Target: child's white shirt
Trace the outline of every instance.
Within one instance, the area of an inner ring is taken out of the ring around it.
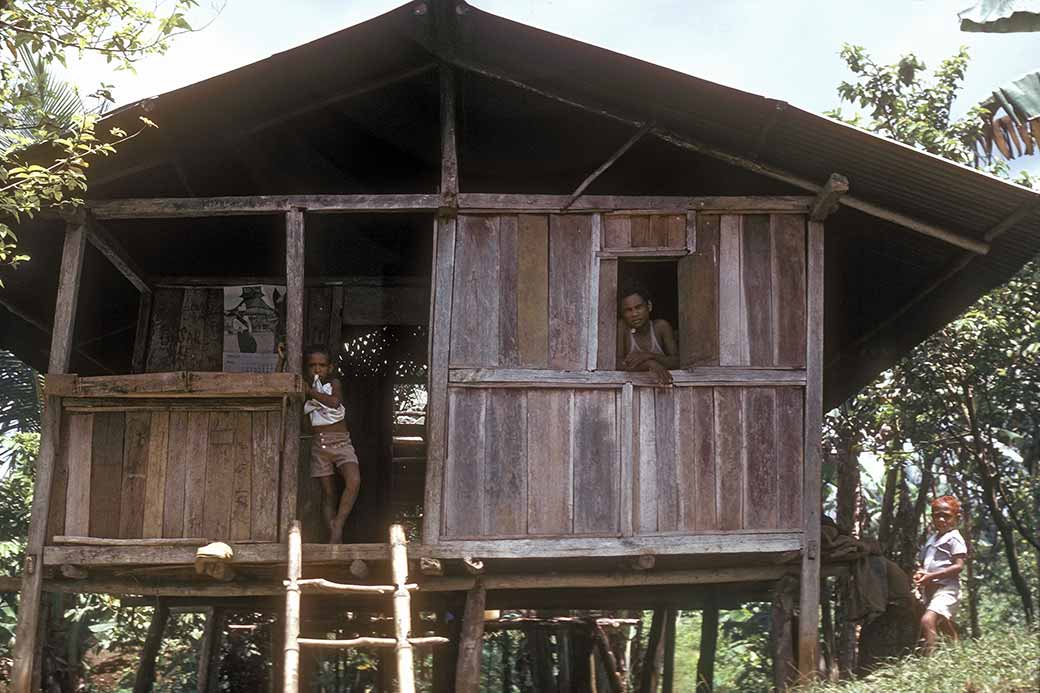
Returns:
[[[953,529],[941,535],[935,533],[931,534],[921,550],[919,558],[925,572],[932,573],[947,567],[953,564],[953,558],[959,556],[964,557],[968,554],[966,544],[959,530]],[[950,575],[934,582],[939,585],[959,591],[959,575]]]
[[[311,426],[320,426],[333,424],[343,420],[345,416],[345,407],[341,404],[334,409],[315,399],[310,399],[305,402],[304,413],[310,415]],[[333,390],[332,383],[322,383],[319,377],[315,376],[312,388],[327,395],[331,395]]]

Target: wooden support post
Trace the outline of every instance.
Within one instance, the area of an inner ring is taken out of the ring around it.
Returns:
[[[304,210],[294,207],[286,215],[286,370],[291,373],[301,373],[303,342],[304,266],[305,251],[304,240]],[[290,525],[296,518],[298,479],[300,429],[302,413],[302,401],[294,397],[283,401],[283,424],[284,438],[282,448],[279,536],[284,540],[287,536]]]
[[[199,655],[196,686],[197,693],[217,693],[219,689],[219,681],[220,667],[222,660],[222,644],[225,616],[224,610],[216,607],[208,608],[208,613]]]
[[[456,87],[453,67],[447,64],[441,64],[439,68],[440,86],[441,154],[441,181],[440,186],[441,204],[443,208],[457,208],[459,185],[456,126],[457,121],[456,104]]]
[[[607,671],[608,679],[612,693],[622,693],[625,689],[624,683],[618,663],[606,634],[601,627],[597,624],[595,619],[589,619],[594,644],[597,649]]]
[[[156,660],[162,643],[163,635],[169,614],[169,609],[164,600],[160,599],[155,607],[144,644],[134,684],[133,693],[150,693],[153,688],[155,676]]]
[[[300,589],[298,582],[302,574],[302,543],[300,522],[293,520],[289,534],[288,543],[288,583],[286,587],[286,598],[283,677],[284,677],[284,693],[299,693],[299,684],[300,649],[298,641],[300,630]]]
[[[661,689],[662,693],[673,693],[674,684],[676,632],[677,626],[676,622],[678,614],[676,609],[671,608],[666,611],[666,616],[664,634],[664,647],[662,685]]]
[[[61,398],[51,396],[45,400],[40,446],[36,469],[36,477],[13,651],[14,663],[11,680],[11,692],[16,693],[29,693],[32,685],[32,673],[37,657],[43,572],[43,555],[55,462],[58,452],[61,421]],[[70,224],[66,231],[61,266],[50,352],[48,372],[58,374],[68,372],[76,317],[76,310],[86,239],[85,227],[81,224]]]
[[[809,210],[808,219],[813,222],[822,222],[832,213],[838,209],[841,197],[849,191],[849,182],[847,178],[837,173],[833,173],[819,191]]]
[[[459,654],[459,643],[461,631],[461,625],[460,620],[457,616],[460,610],[453,606],[448,610],[441,611],[437,616],[445,629],[443,635],[447,636],[449,642],[442,646],[434,649],[433,658],[433,693],[453,693],[456,675],[456,666]],[[448,621],[445,617],[449,612],[455,617]]]
[[[390,538],[392,577],[395,587],[393,598],[394,621],[396,644],[395,648],[396,654],[399,693],[415,693],[413,654],[412,645],[409,640],[411,632],[411,618],[410,597],[407,585],[408,570],[405,534],[402,525],[395,524],[390,527]]]
[[[455,693],[475,693],[479,691],[484,627],[484,611],[486,600],[486,592],[479,579],[472,589],[468,592],[460,637],[458,661],[456,670]]]
[[[696,687],[696,693],[711,693],[714,689],[714,667],[718,636],[719,610],[718,606],[710,606],[702,609],[702,616],[699,653],[697,666]]]
[[[646,649],[641,666],[639,689],[639,693],[656,693],[658,681],[658,667],[663,650],[662,648],[664,625],[667,609],[654,609],[653,616]]]
[[[804,433],[805,449],[803,488],[804,537],[802,555],[800,609],[798,647],[798,666],[801,679],[809,682],[815,675],[817,664],[820,581],[820,558],[819,554],[821,494],[821,475],[822,453],[821,446],[822,424],[824,286],[824,227],[822,222],[809,222],[807,244],[807,337]]]
[[[771,635],[773,663],[774,689],[781,693],[797,680],[798,674],[795,658],[793,634],[794,628],[794,610],[798,588],[797,582],[792,577],[785,577],[778,582],[775,590],[771,612]]]

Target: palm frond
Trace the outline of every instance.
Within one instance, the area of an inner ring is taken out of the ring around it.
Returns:
[[[14,430],[24,432],[39,432],[41,424],[41,404],[42,378],[36,371],[19,360],[10,351],[0,350],[0,436]]]

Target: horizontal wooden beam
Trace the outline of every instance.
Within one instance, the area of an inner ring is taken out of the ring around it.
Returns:
[[[673,258],[677,259],[689,255],[691,251],[685,247],[680,248],[666,247],[638,247],[634,248],[616,248],[597,251],[596,255],[600,258],[626,258],[634,260],[644,259],[648,260]]]
[[[764,176],[781,181],[816,194],[822,189],[820,185],[783,169],[725,151],[663,128],[653,127],[650,134],[661,140],[683,149],[705,155]],[[842,204],[909,229],[979,254],[986,254],[990,248],[987,243],[944,228],[915,219],[910,216],[852,196],[844,196]],[[613,109],[564,96],[549,90],[536,87],[498,71],[457,58],[448,58],[462,68],[588,112],[596,114],[637,127],[641,125],[640,119],[620,114]]]
[[[360,638],[334,640],[330,639],[297,638],[298,644],[327,649],[366,648],[394,648],[398,644],[396,638],[378,637],[359,637]],[[451,642],[448,638],[437,636],[420,637],[408,638],[408,642],[414,646],[428,646],[445,644]]]
[[[282,214],[295,207],[312,213],[390,212],[429,212],[437,210],[440,196],[430,194],[371,194],[367,195],[296,195],[172,198],[143,198],[87,201],[87,205],[96,219],[144,219]],[[646,213],[683,213],[689,210],[737,213],[805,213],[814,198],[807,196],[650,196],[596,195],[582,196],[569,206],[570,195],[535,195],[504,193],[459,193],[458,198],[459,212],[551,212],[634,211]]]
[[[449,384],[456,386],[482,386],[534,388],[545,387],[595,387],[620,388],[629,382],[639,386],[660,386],[659,382],[651,373],[623,371],[561,371],[530,369],[454,368],[449,371]],[[700,367],[687,370],[672,370],[673,386],[796,386],[805,384],[805,370],[731,368],[727,367]]]
[[[439,206],[439,196],[434,194],[374,194],[370,195],[301,195],[177,198],[147,198],[87,201],[87,205],[97,219],[143,219],[284,214],[294,208],[301,208],[310,213],[390,212],[435,211]]]
[[[285,285],[286,277],[277,275],[245,275],[213,276],[191,275],[154,275],[149,279],[156,288],[219,288],[254,284]],[[340,286],[348,288],[385,288],[408,287],[429,287],[431,278],[424,276],[373,276],[351,275],[306,275],[304,285],[309,287],[322,286]]]
[[[106,257],[119,272],[141,293],[147,293],[152,290],[146,279],[146,274],[118,239],[113,236],[106,228],[88,215],[86,226],[87,239],[102,255]]]
[[[295,373],[229,373],[179,371],[175,372],[83,377],[73,374],[48,374],[45,379],[45,391],[48,396],[79,398],[190,397],[208,397],[221,398],[244,397],[280,397],[284,395],[302,395],[302,377]]]

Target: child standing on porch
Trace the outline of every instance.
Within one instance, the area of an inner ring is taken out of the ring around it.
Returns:
[[[932,500],[932,522],[935,532],[929,536],[920,553],[921,569],[914,574],[914,582],[922,591],[927,609],[921,619],[921,635],[924,641],[922,652],[927,655],[933,653],[939,630],[953,640],[957,640],[957,632],[953,622],[959,600],[959,576],[964,566],[967,550],[963,537],[956,528],[960,518],[960,503],[955,497],[948,495]]]
[[[311,449],[311,476],[320,480],[322,491],[322,512],[329,531],[329,544],[342,543],[344,527],[357,497],[360,485],[359,463],[344,420],[345,414],[340,379],[331,376],[332,366],[329,350],[321,346],[307,347],[304,355],[306,391],[305,414],[309,415],[313,433]],[[345,485],[343,492],[337,497],[335,477],[336,472],[343,478]]]

